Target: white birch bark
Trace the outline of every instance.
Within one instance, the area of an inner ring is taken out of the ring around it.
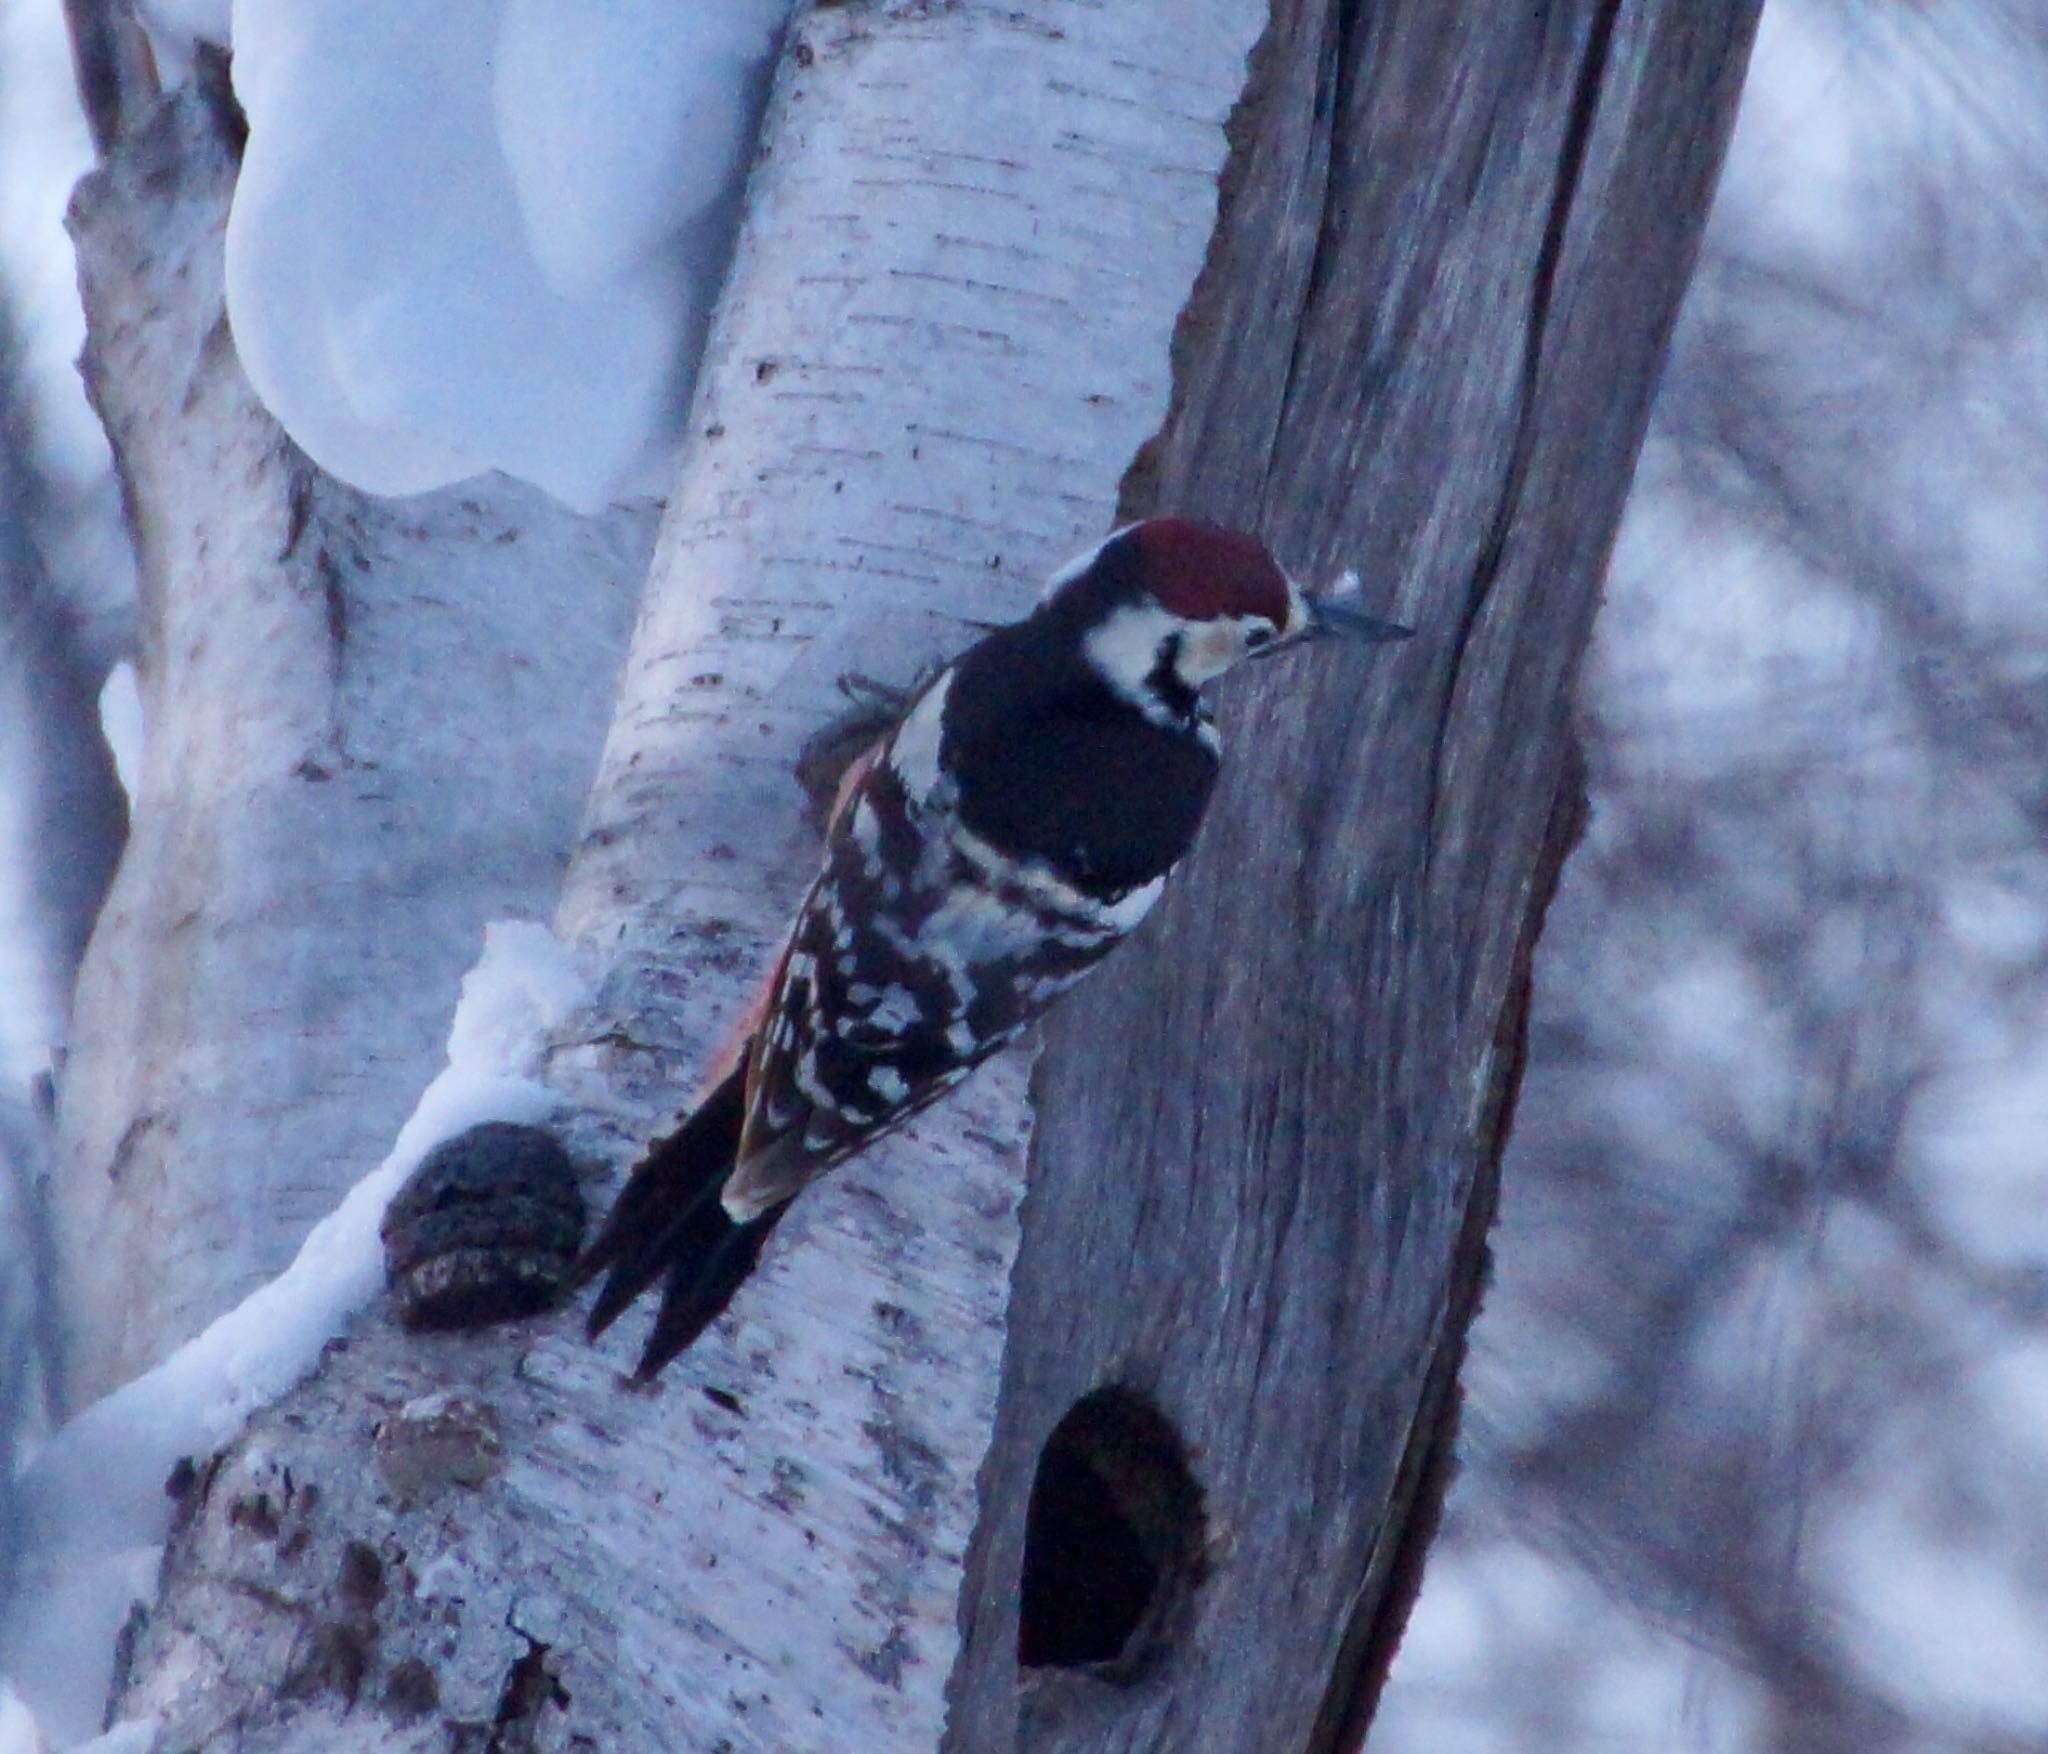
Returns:
[[[763,971],[815,861],[792,776],[799,745],[839,705],[833,679],[849,667],[897,680],[1027,604],[1046,569],[1108,526],[1122,478],[1167,407],[1170,338],[1211,236],[1228,118],[1265,12],[1246,0],[1119,8],[1068,0],[1023,14],[989,3],[808,12],[793,28],[604,762],[558,924],[606,974],[603,1012],[556,1046],[553,1077],[580,1111],[570,1142],[616,1161],[678,1102]],[[988,1438],[1026,1118],[1023,1056],[1012,1057],[906,1135],[807,1195],[724,1323],[644,1398],[620,1392],[637,1320],[594,1353],[568,1323],[430,1344],[375,1323],[232,1449],[194,1504],[122,1711],[163,1716],[162,1746],[358,1748],[463,1745],[514,1722],[535,1747],[870,1750],[937,1747],[977,1465]],[[360,1456],[407,1425],[404,1407],[441,1388],[472,1396],[499,1445],[487,1493],[446,1485],[406,1499]]]
[[[311,1225],[388,1142],[446,1033],[459,975],[476,953],[484,920],[551,906],[598,744],[650,529],[645,509],[579,520],[522,486],[492,477],[412,501],[376,502],[318,474],[260,408],[236,364],[221,301],[220,239],[235,161],[213,108],[188,92],[81,188],[73,219],[91,327],[85,368],[121,468],[140,563],[146,752],[129,843],[78,984],[51,1209],[69,1361],[62,1399],[75,1406],[147,1367],[283,1265]]]

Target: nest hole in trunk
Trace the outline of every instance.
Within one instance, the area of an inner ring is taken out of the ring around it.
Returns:
[[[1192,1619],[1195,1595],[1205,1569],[1204,1499],[1185,1444],[1169,1419],[1151,1400],[1129,1388],[1112,1385],[1086,1394],[1062,1417],[1044,1444],[1028,1501],[1020,1595],[1018,1662],[1025,1670],[1082,1670],[1113,1683],[1134,1681],[1168,1656]]]

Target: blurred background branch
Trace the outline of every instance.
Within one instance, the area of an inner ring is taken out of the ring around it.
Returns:
[[[1539,951],[1531,1065],[1506,1174],[1497,1286],[1478,1326],[1464,1475],[1374,1742],[1377,1749],[2020,1750],[2048,1739],[2048,1229],[2041,1135],[2048,1118],[2048,598],[2048,425],[2048,18],[2011,0],[1771,0],[1736,143],[1617,556],[1582,709],[1595,811]]]
[[[79,95],[97,153],[103,156],[133,123],[159,89],[149,41],[127,0],[62,0],[73,47],[74,65]]]

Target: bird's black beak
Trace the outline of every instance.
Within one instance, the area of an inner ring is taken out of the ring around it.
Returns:
[[[1380,619],[1326,599],[1304,596],[1303,601],[1309,614],[1303,631],[1285,644],[1335,637],[1371,644],[1405,639],[1412,636],[1413,630],[1405,626]]]

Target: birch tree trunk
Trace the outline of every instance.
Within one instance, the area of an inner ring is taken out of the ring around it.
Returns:
[[[1031,1105],[1022,1053],[803,1200],[726,1321],[645,1396],[619,1388],[635,1330],[594,1352],[560,1319],[426,1342],[374,1317],[187,1485],[160,1599],[133,1644],[117,1707],[174,1748],[1331,1749],[1358,1745],[1427,1542],[1517,1063],[1529,948],[1573,822],[1567,694],[1732,106],[1755,9],[1585,0],[1507,19],[1477,5],[1044,7],[1028,15],[970,2],[807,12],[793,28],[603,762],[556,918],[602,995],[550,1050],[564,1136],[583,1160],[615,1165],[677,1101],[764,966],[811,866],[790,769],[848,667],[896,679],[1021,607],[1046,567],[1125,510],[1162,505],[1261,527],[1298,572],[1352,562],[1423,631],[1407,655],[1370,673],[1286,671],[1230,701],[1231,777],[1181,893],[1056,1025]],[[318,568],[294,586],[289,490],[223,592],[270,607],[291,675],[229,679],[261,700],[321,701]],[[356,588],[383,592],[412,552],[438,572],[489,544],[454,519],[371,549]],[[198,438],[233,467],[183,486],[187,519],[246,477],[305,469],[246,439]],[[138,303],[206,280],[200,227],[182,274],[130,256]],[[423,1072],[393,1010],[348,1026]],[[302,705],[267,752],[322,748]],[[294,867],[276,842],[231,849],[273,875]],[[395,690],[412,674],[395,638],[374,678]],[[1011,1287],[1026,1139],[1034,1188]],[[268,1067],[224,1107],[276,1099]],[[215,319],[188,308],[188,362]]]
[[[114,444],[138,555],[146,751],[129,841],[77,986],[51,1213],[69,1354],[59,1402],[75,1407],[147,1368],[286,1263],[309,1228],[390,1141],[436,1051],[486,919],[545,911],[559,884],[624,645],[653,520],[646,509],[581,520],[502,477],[411,500],[380,502],[314,470],[261,408],[237,365],[221,299],[221,237],[237,159],[226,93],[190,90],[165,104],[81,190],[72,215],[88,318],[87,383]]]

